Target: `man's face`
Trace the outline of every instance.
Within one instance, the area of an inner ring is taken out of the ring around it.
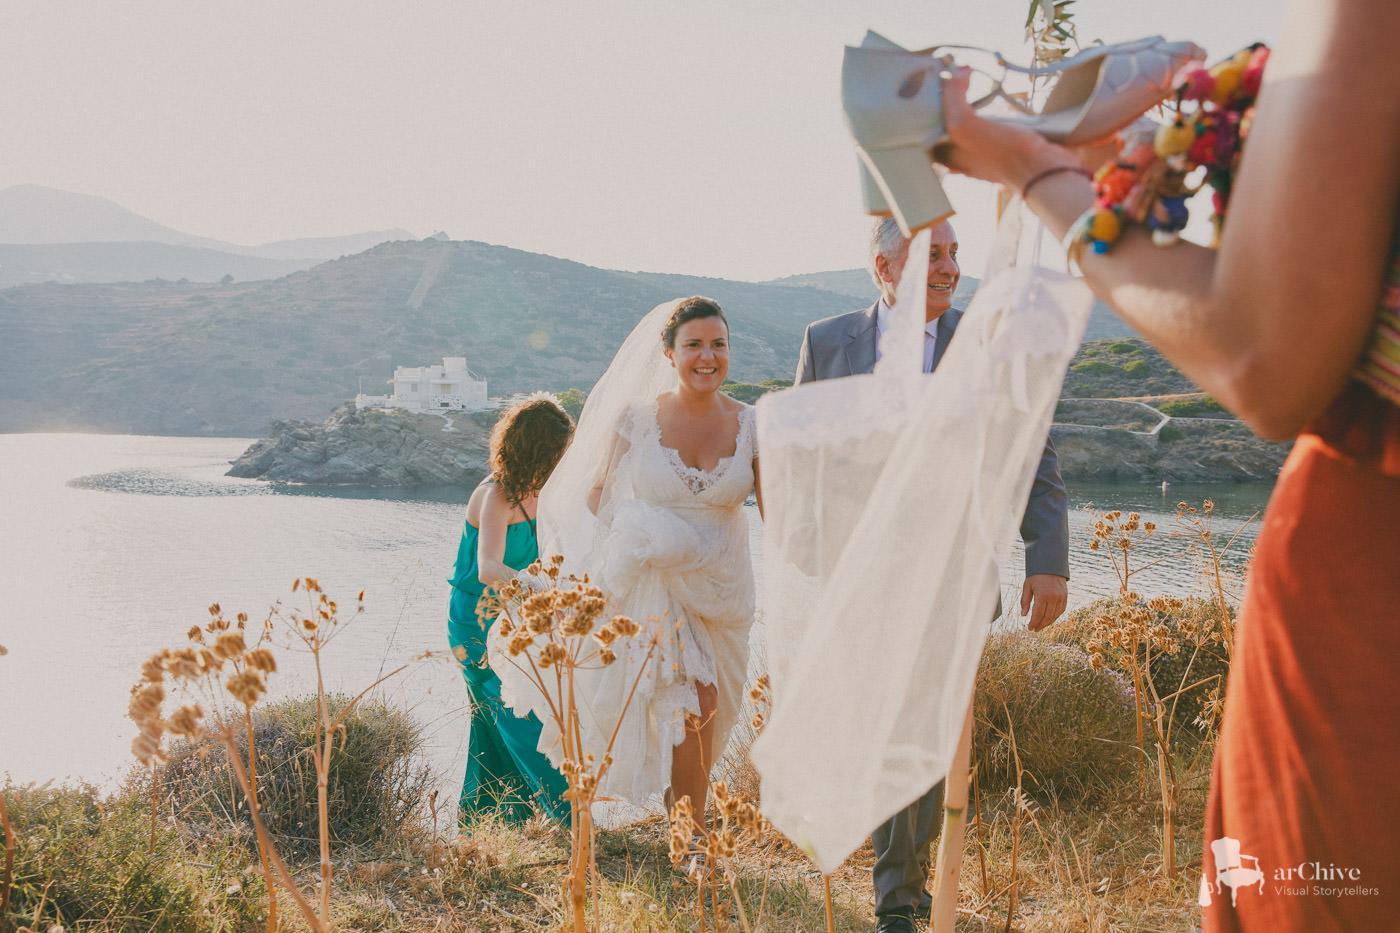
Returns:
[[[931,229],[927,288],[925,301],[926,321],[933,321],[949,310],[960,275],[960,268],[957,261],[958,244],[954,230],[949,222],[945,221]],[[909,240],[904,245],[896,256],[888,259],[881,257],[877,262],[877,269],[885,286],[882,290],[888,303],[892,305],[900,274],[906,260]]]

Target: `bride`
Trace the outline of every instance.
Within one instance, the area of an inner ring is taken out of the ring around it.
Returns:
[[[589,396],[573,444],[541,493],[538,513],[542,555],[564,554],[564,572],[588,575],[609,597],[608,615],[626,615],[642,625],[642,634],[615,645],[619,659],[609,666],[578,671],[576,685],[584,748],[600,762],[625,707],[600,792],[639,803],[669,787],[676,800],[689,797],[697,822],[702,822],[710,769],[736,721],[746,681],[749,631],[754,613],[754,585],[743,502],[759,485],[754,410],[720,392],[728,371],[730,348],[728,322],[717,302],[693,296],[658,306],[637,325]],[[508,690],[511,705],[543,706],[539,691],[520,685]],[[546,714],[538,716],[546,725],[539,750],[558,759],[557,731]],[[652,635],[659,641],[649,661],[645,660]]]

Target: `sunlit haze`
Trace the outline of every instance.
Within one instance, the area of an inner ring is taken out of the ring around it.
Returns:
[[[503,3],[460,0],[194,3],[139,0],[116,4],[54,0],[9,0],[0,11],[0,123],[0,188],[27,183],[98,195],[185,233],[247,244],[400,227],[423,237],[438,231],[613,268],[757,279],[862,265],[864,229],[853,157],[838,104],[841,50],[871,27],[908,46],[967,42],[1025,59],[1026,0],[878,0],[840,3],[638,0]],[[1124,40],[1155,33],[1199,42],[1217,59],[1252,41],[1277,37],[1282,5],[1267,0],[1148,2],[1137,0],[1081,0],[1075,6],[1080,42]],[[988,232],[989,195],[973,182],[950,183],[967,271],[979,272]]]

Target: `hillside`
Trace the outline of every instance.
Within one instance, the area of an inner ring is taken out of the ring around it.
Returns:
[[[489,382],[492,394],[591,386],[637,319],[657,303],[688,294],[710,294],[724,305],[734,328],[733,378],[750,383],[791,376],[805,323],[853,308],[852,297],[817,290],[671,275],[619,272],[483,243],[430,240],[393,242],[272,281],[220,284],[161,282],[96,285],[35,284],[0,291],[0,431],[89,430],[166,434],[263,435],[275,418],[321,419],[361,386],[374,393],[391,377],[395,365],[418,365],[460,355]]]
[[[148,219],[108,199],[35,185],[16,185],[0,190],[0,286],[53,281],[69,283],[138,282],[156,278],[216,283],[227,275],[239,280],[270,279],[313,266],[317,262],[359,252],[385,241],[411,238],[411,234],[401,229],[373,231],[334,237],[305,238],[248,246],[188,234]]]
[[[771,280],[763,284],[793,287],[809,287],[851,296],[868,305],[876,300],[878,293],[868,271],[863,268],[793,275]],[[1135,336],[1136,332],[1113,313],[1105,303],[1096,299],[1086,331],[1085,340],[1124,339]],[[965,307],[975,293],[981,280],[964,272],[960,279],[955,295],[955,305]]]

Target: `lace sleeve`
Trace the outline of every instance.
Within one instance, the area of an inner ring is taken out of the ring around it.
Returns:
[[[758,456],[756,408],[750,405],[744,405],[739,416],[740,425],[739,436],[736,446],[736,455],[742,455],[742,459],[751,461]]]

